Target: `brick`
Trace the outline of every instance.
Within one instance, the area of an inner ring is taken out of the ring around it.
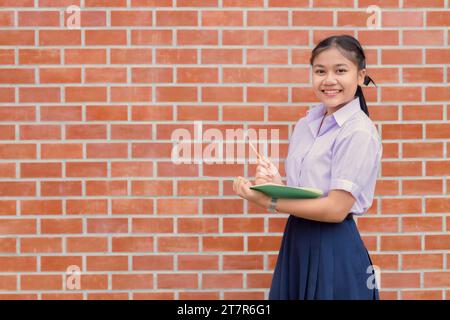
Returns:
[[[244,233],[253,232],[264,232],[264,220],[260,218],[223,218],[223,232],[240,232]]]
[[[152,11],[111,11],[111,26],[153,26],[152,15]]]
[[[133,270],[141,271],[148,270],[173,270],[173,256],[169,255],[153,255],[137,256],[133,255]]]
[[[2,73],[0,75],[0,83],[5,84],[9,83],[12,84],[26,84],[33,83],[35,82],[34,71],[33,69],[13,68],[4,68],[6,69],[2,69]]]
[[[0,253],[16,253],[16,242],[17,242],[16,238],[1,238],[0,241]]]
[[[124,121],[128,120],[127,106],[115,105],[116,106],[96,105],[90,105],[86,107],[86,121]],[[95,126],[95,125],[91,128],[105,128],[102,126]],[[73,128],[83,128],[83,131],[87,130],[81,126],[77,127],[74,126]]]
[[[0,30],[0,45],[17,46],[35,45],[35,34],[33,30]]]
[[[239,236],[206,236],[202,238],[203,244],[203,251],[207,252],[210,251],[243,251],[243,237]]]
[[[0,222],[0,234],[4,235],[13,234],[35,234],[36,232],[36,220],[34,219],[1,219]]]
[[[112,199],[112,214],[153,214],[153,199]]]
[[[158,274],[157,279],[157,289],[170,289],[174,288],[181,289],[179,288],[190,289],[198,289],[198,274],[177,274]]]
[[[99,46],[103,45],[126,45],[127,39],[126,30],[86,30],[85,37],[86,45],[95,45]]]
[[[152,62],[152,53],[151,49],[116,49],[112,48],[111,51],[111,64],[146,64]]]
[[[75,265],[81,268],[82,264],[82,256],[41,256],[41,270],[45,272],[58,271],[62,272],[66,272],[69,266]]]
[[[87,150],[87,158],[126,158],[128,153],[127,149],[127,145],[123,143],[116,143],[102,144],[92,143],[87,145],[86,152]],[[92,182],[92,184],[99,184],[102,182]]]
[[[295,10],[297,11],[293,11],[292,18],[292,22],[293,26],[307,26],[309,27],[314,26],[333,26],[333,11],[309,11],[311,10],[305,11],[300,11]],[[316,18],[320,15],[320,19]]]
[[[192,120],[219,120],[218,110],[218,106],[207,106],[189,105],[177,106],[177,119],[181,121]]]
[[[132,82],[135,83],[173,83],[173,72],[172,68],[132,68]]]
[[[21,200],[21,215],[62,215],[62,200]]]
[[[132,218],[132,229],[133,233],[151,233],[149,234],[158,233],[173,233],[173,220],[170,218]]]
[[[442,30],[417,30],[411,31],[406,29],[403,33],[403,44],[407,46],[408,45],[418,46],[416,45],[424,46],[444,46],[444,34]]]
[[[251,46],[259,45],[263,45],[264,41],[264,32],[259,30],[223,30],[222,35],[222,42],[224,46],[230,45]]]
[[[196,199],[157,199],[157,206],[158,214],[198,214],[198,207],[199,201]]]
[[[107,209],[108,205],[106,199],[87,199],[89,200],[78,199],[72,200],[68,199],[66,202],[66,214],[70,215],[71,214],[77,215],[78,214],[107,214]]]
[[[425,253],[423,254],[402,254],[402,267],[405,269],[443,269],[443,254],[435,254]]]
[[[128,219],[124,218],[88,218],[87,221],[87,231],[90,233],[128,233]]]
[[[149,237],[112,237],[112,252],[153,252],[153,238]]]
[[[407,143],[403,144],[403,157],[406,158],[422,158],[422,157],[426,158],[433,157],[438,158],[442,158],[443,152],[442,153],[443,147],[442,143],[435,143],[429,142],[431,143]]]
[[[66,176],[69,177],[107,177],[107,163],[99,162],[66,162]]]
[[[218,31],[214,30],[177,30],[177,44],[181,46],[186,45],[218,45]]]
[[[86,260],[87,266],[87,271],[124,271],[128,270],[128,256],[109,256],[105,255],[103,256],[88,256]]]
[[[441,234],[443,235],[425,235],[425,249],[428,250],[445,250],[449,247],[450,239],[450,235],[446,234]]]
[[[197,11],[166,11],[162,10],[156,12],[156,26],[197,26]]]
[[[247,25],[250,26],[288,26],[288,11],[272,11],[266,10],[264,11],[247,11]]]
[[[62,167],[61,163],[21,163],[20,166],[21,173],[20,176],[22,178],[62,178]]]
[[[108,239],[105,237],[67,237],[67,252],[73,253],[86,252],[106,252],[108,249]]]
[[[112,290],[120,290],[141,289],[153,289],[153,274],[113,274],[112,277]]]
[[[125,83],[127,80],[127,75],[126,68],[85,68],[85,81],[88,83]]]
[[[41,219],[41,234],[63,234],[68,233],[66,234],[82,233],[82,219],[77,219],[66,218],[62,219]]]
[[[106,49],[92,49],[64,49],[64,58],[65,64],[106,64]],[[113,62],[114,53],[113,55],[115,49],[111,49],[111,59]]]
[[[382,27],[423,27],[423,12],[417,11],[405,11],[400,12],[392,11],[386,11],[381,13],[382,17],[381,18],[382,23]]]
[[[242,274],[212,274],[204,273],[202,277],[202,288],[207,289],[222,289],[239,288],[243,288],[243,278]]]
[[[68,102],[100,102],[106,102],[106,87],[91,87],[84,86],[80,87],[65,87],[65,101]]]
[[[202,11],[202,26],[243,26],[243,12],[235,11]]]
[[[37,237],[31,238],[22,238],[20,242],[20,247],[21,253],[62,253],[62,238],[57,238],[53,237],[51,238]]]
[[[178,237],[158,237],[157,251],[160,252],[197,252],[199,248],[198,245],[198,237],[183,237],[178,236]]]
[[[223,260],[223,270],[258,270],[263,269],[264,260],[262,255],[224,255]]]
[[[204,218],[179,218],[178,221],[178,229],[177,229],[179,233],[217,233],[219,230],[219,223],[218,219]]]
[[[197,64],[197,50],[193,49],[156,49],[156,63],[161,64]]]
[[[21,290],[62,290],[62,275],[21,275]]]
[[[126,87],[111,87],[111,101],[114,102],[146,102],[146,101],[150,102],[152,99],[152,87],[145,87],[130,86]]]
[[[30,256],[24,257],[26,256],[14,256],[16,257],[11,256],[7,257],[8,256],[0,256],[0,272],[37,272],[37,264],[36,257]]]
[[[218,270],[219,266],[219,260],[217,255],[208,254],[206,255],[178,255],[178,266],[179,270]]]
[[[41,195],[44,196],[81,196],[81,181],[45,181],[41,183]]]
[[[41,120],[44,121],[77,121],[75,120],[81,121],[81,106],[40,106],[40,112]],[[19,117],[22,114],[18,113]],[[33,114],[34,116],[34,111]]]
[[[382,201],[382,209],[381,207],[382,212],[388,214],[394,212],[397,214],[401,214],[403,213],[407,214],[422,213],[422,208],[421,199],[414,199],[386,199]]]
[[[39,44],[42,46],[81,46],[81,31],[77,30],[39,30]]]
[[[106,139],[106,125],[91,125],[66,125],[66,140],[77,139]],[[112,109],[114,113],[114,108],[112,108]]]
[[[111,177],[153,177],[153,163],[150,161],[145,161],[139,162],[135,161],[131,162],[123,161],[115,161],[111,163]],[[132,194],[134,194],[134,181],[132,184]],[[137,180],[136,183],[140,183]]]
[[[420,236],[412,235],[401,235],[397,236],[381,236],[381,251],[404,251],[417,250],[421,250],[421,245]]]
[[[0,196],[22,197],[25,196],[36,196],[36,183],[34,182],[28,182],[24,181],[26,182],[0,182]]]
[[[158,46],[173,45],[173,30],[131,30],[131,45],[149,45]],[[127,49],[130,50],[143,50],[141,49]],[[128,50],[126,49],[117,49],[117,51],[122,50]],[[151,54],[151,51],[147,49],[143,49],[149,51],[149,54]]]

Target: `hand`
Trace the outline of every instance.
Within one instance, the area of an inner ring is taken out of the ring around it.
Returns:
[[[275,165],[267,158],[263,156],[259,157],[258,158],[258,164],[256,169],[255,182],[257,184],[270,183],[283,184],[281,175]]]
[[[268,207],[268,203],[270,202],[271,198],[263,193],[255,190],[249,189],[252,184],[249,180],[239,176],[234,180],[233,185],[233,191],[242,198],[255,203],[266,208]]]

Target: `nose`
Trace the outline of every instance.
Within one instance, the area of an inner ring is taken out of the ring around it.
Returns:
[[[332,72],[328,72],[325,79],[324,80],[324,85],[334,85],[336,82],[336,78],[335,80],[334,73]]]

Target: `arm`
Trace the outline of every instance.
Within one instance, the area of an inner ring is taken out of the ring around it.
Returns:
[[[325,222],[336,223],[342,222],[348,214],[354,203],[355,199],[349,192],[342,190],[335,189],[330,191],[327,197],[312,199],[278,199],[277,208],[276,206],[277,211],[294,215],[301,218]],[[269,206],[270,198],[266,204],[266,208]]]

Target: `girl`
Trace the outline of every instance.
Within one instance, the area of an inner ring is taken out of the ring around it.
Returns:
[[[269,208],[271,212],[290,213],[286,224],[269,294],[269,299],[380,299],[372,263],[353,219],[353,215],[361,215],[371,206],[382,155],[382,143],[376,128],[370,118],[361,86],[374,81],[366,75],[365,54],[359,42],[351,36],[339,35],[324,39],[314,48],[310,59],[313,90],[321,103],[308,111],[306,116],[298,121],[291,136],[285,166],[287,177],[287,185],[311,187],[323,190],[324,195],[316,199],[273,199],[257,191],[249,189],[251,182],[239,176],[234,182],[233,189],[241,197],[262,206]],[[258,163],[255,184],[267,182],[281,183],[281,177],[273,164],[266,157]]]

